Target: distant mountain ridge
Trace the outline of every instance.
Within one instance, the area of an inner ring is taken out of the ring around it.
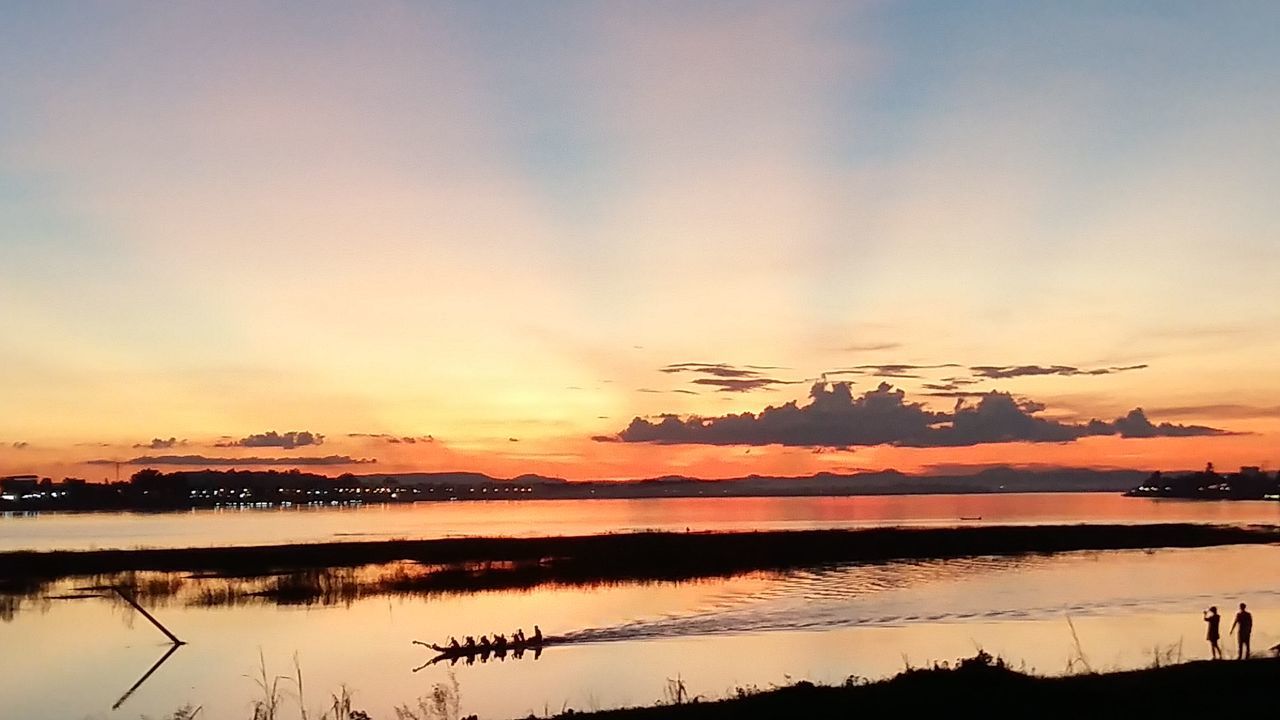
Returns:
[[[1028,469],[1000,466],[963,474],[909,475],[893,470],[847,474],[825,473],[796,477],[754,475],[715,480],[670,475],[636,480],[573,480],[529,474],[504,479],[477,472],[436,472],[323,475],[297,470],[244,470],[225,468],[161,472],[150,467],[139,471],[127,482],[91,483],[69,478],[59,483],[31,476],[0,477],[0,510],[157,510],[205,507],[263,507],[275,505],[340,505],[429,501],[633,498],[847,496],[1053,492],[1125,492],[1147,478],[1146,471],[1073,468]]]
[[[964,474],[912,475],[892,469],[849,474],[821,473],[804,476],[782,476],[752,475],[715,480],[676,475],[629,480],[570,480],[533,474],[503,478],[472,472],[378,473],[350,476],[366,486],[375,486],[391,483],[403,486],[429,486],[465,489],[492,485],[536,488],[538,497],[626,497],[715,495],[720,496],[861,495],[948,493],[1073,492],[1121,492],[1129,490],[1149,475],[1148,471],[1123,469],[1055,468],[1026,469],[1007,466],[995,466]]]

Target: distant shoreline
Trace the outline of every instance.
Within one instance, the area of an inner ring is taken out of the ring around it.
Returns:
[[[623,496],[545,497],[470,497],[451,499],[420,499],[297,503],[249,503],[171,507],[41,508],[14,508],[0,503],[0,521],[7,515],[19,516],[116,514],[125,513],[146,515],[181,514],[199,511],[310,510],[373,508],[454,503],[482,504],[515,502],[526,503],[574,501],[579,502],[612,501],[758,499],[884,498],[888,497],[1012,495],[1116,495],[1135,498],[1174,501],[1197,501],[1205,498],[1133,495],[1112,490],[1082,489],[994,490],[957,490],[952,489],[887,492],[800,493],[716,494],[687,494]]]
[[[411,498],[402,500],[338,501],[301,503],[285,502],[232,503],[183,506],[63,507],[44,505],[16,506],[12,503],[0,503],[0,523],[9,515],[13,517],[129,514],[156,515],[227,511],[278,511],[282,510],[315,511],[334,509],[352,509],[459,503],[477,504],[514,502],[523,503],[553,502],[571,500],[575,502],[668,500],[874,498],[942,496],[1081,495],[1115,495],[1133,499],[1172,502],[1207,503],[1220,502],[1277,504],[1276,499],[1252,497],[1212,497],[1166,494],[1148,494],[1108,489],[1065,489],[1055,488],[995,490],[946,488],[948,489],[846,492],[775,492],[710,494],[702,493],[651,495],[610,495],[514,497],[492,496],[429,499]]]
[[[0,553],[0,592],[31,592],[40,584],[70,577],[119,575],[150,571],[226,577],[280,576],[281,599],[293,592],[299,602],[325,591],[318,579],[324,570],[401,563],[396,574],[373,580],[373,594],[451,592],[532,587],[545,584],[583,585],[614,582],[681,580],[846,563],[1098,550],[1205,547],[1222,545],[1280,543],[1280,526],[1231,526],[1184,524],[1146,525],[1055,525],[913,528],[706,533],[665,532],[536,538],[467,538],[372,541],[215,548],[18,552]]]
[[[750,476],[713,480],[676,476],[630,480],[570,480],[534,475],[500,478],[469,472],[407,473],[327,476],[309,472],[205,469],[168,472],[145,469],[134,474],[126,483],[90,483],[70,477],[59,482],[31,475],[0,478],[0,512],[55,511],[183,511],[197,508],[323,506],[478,500],[699,498],[703,497],[835,497],[946,494],[1000,494],[1070,492],[1125,492],[1135,487],[1148,473],[1134,470],[1097,470],[1085,468],[1020,469],[1000,466],[965,474],[909,475],[892,470],[858,472],[853,474],[821,473],[805,476]]]

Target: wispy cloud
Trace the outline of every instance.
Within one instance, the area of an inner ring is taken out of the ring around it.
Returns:
[[[1151,416],[1174,418],[1227,418],[1240,419],[1263,418],[1280,418],[1280,406],[1255,406],[1239,404],[1204,404],[1193,405],[1162,407],[1153,407],[1149,412]]]
[[[839,349],[844,352],[872,352],[897,349],[902,347],[902,343],[898,342],[868,342],[864,343],[855,343],[843,346]]]
[[[430,443],[435,442],[435,438],[431,435],[407,436],[399,436],[387,433],[348,433],[346,437],[355,438],[365,438],[381,440],[390,444],[407,444]]]
[[[784,368],[768,365],[752,365],[736,366],[725,363],[712,363],[686,362],[668,365],[659,369],[660,372],[671,374],[685,373],[698,375],[689,382],[696,385],[712,387],[720,392],[741,393],[770,389],[776,386],[794,384],[800,381],[785,380],[765,375],[763,371],[779,370]]]
[[[993,379],[1005,379],[1028,376],[1041,376],[1052,375],[1069,377],[1074,376],[1099,376],[1144,369],[1150,366],[1146,364],[1104,367],[1099,368],[1085,369],[1071,366],[1057,365],[1050,366],[1032,365],[1000,366],[973,366],[969,370],[979,377]]]
[[[953,363],[945,363],[943,364],[869,364],[859,365],[848,368],[827,371],[823,374],[828,376],[847,375],[859,375],[889,378],[914,379],[924,377],[919,371],[946,368],[958,368],[963,366]]]

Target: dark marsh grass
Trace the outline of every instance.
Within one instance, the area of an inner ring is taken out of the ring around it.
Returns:
[[[707,533],[649,533],[547,538],[481,538],[312,544],[249,547],[59,552],[17,552],[0,554],[0,595],[35,597],[55,581],[90,577],[89,587],[126,586],[153,603],[181,595],[195,595],[192,604],[212,606],[262,598],[282,603],[345,603],[369,595],[447,593],[530,588],[545,585],[587,586],[635,582],[673,582],[849,563],[877,563],[901,560],[1040,554],[1092,550],[1177,548],[1280,543],[1280,526],[1150,525],[1062,525]]]

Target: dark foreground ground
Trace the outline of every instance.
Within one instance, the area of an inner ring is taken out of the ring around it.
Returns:
[[[401,563],[396,573],[373,580],[369,592],[464,592],[473,590],[530,587],[546,583],[583,584],[615,582],[679,580],[842,563],[1097,550],[1195,547],[1280,543],[1280,527],[1245,527],[1180,524],[1088,525],[916,528],[728,533],[649,533],[547,538],[470,538],[219,548],[0,553],[0,594],[34,591],[38,584],[69,577],[86,577],[150,571],[221,577],[275,576],[285,578],[273,592],[286,599],[304,600],[325,590],[315,576],[331,569]]]
[[[722,718],[770,718],[919,717],[926,713],[939,717],[1101,717],[1160,718],[1250,716],[1274,716],[1280,701],[1280,660],[1202,661],[1136,671],[1048,678],[1023,675],[983,656],[964,660],[958,669],[909,670],[891,679],[871,684],[836,687],[813,686],[806,683],[748,696],[713,702],[696,702],[572,715],[597,720],[718,720]]]

